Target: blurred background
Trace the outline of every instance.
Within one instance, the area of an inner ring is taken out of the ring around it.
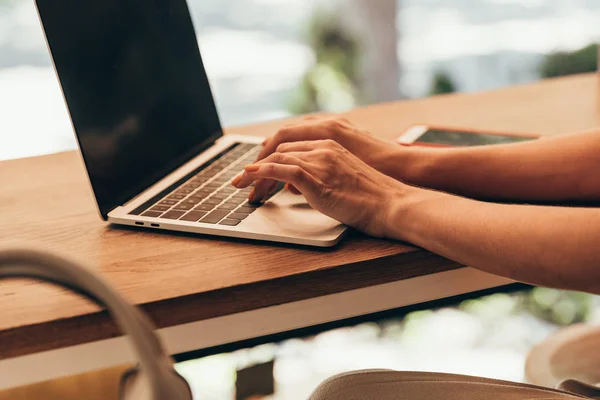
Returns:
[[[227,126],[282,117],[309,111],[343,111],[357,105],[456,91],[477,91],[538,80],[547,77],[594,70],[597,64],[593,43],[600,34],[600,2],[595,0],[249,0],[189,0],[202,52],[223,122]],[[75,142],[32,0],[0,0],[0,154],[1,160],[76,148]]]
[[[600,0],[189,0],[203,57],[225,127],[315,111],[341,112],[359,105],[454,92],[485,90],[598,69],[595,43],[600,35]],[[454,304],[443,308],[417,312],[301,338],[181,363],[179,367],[203,398],[234,398],[236,370],[261,362],[273,362],[277,399],[303,399],[323,379],[338,372],[362,368],[385,368],[463,373],[519,381],[524,379],[524,360],[530,348],[560,327],[580,322],[600,323],[600,297],[538,288],[510,294],[497,294]],[[0,0],[0,160],[74,149],[76,144],[32,0]]]
[[[540,288],[508,293],[499,293],[449,304],[444,307],[415,311],[380,320],[327,331],[314,336],[283,341],[180,363],[177,368],[189,381],[199,399],[236,399],[236,372],[257,365],[271,366],[275,384],[275,394],[264,398],[276,400],[305,400],[319,383],[338,373],[363,369],[388,369],[404,371],[422,371],[455,373],[521,382],[525,382],[525,360],[530,349],[561,328],[578,323],[600,325],[600,296]],[[264,377],[260,372],[250,378],[259,381]],[[240,386],[247,384],[248,378],[244,377]]]

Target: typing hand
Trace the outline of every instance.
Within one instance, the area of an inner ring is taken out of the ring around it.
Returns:
[[[393,144],[373,137],[368,131],[359,128],[343,117],[322,117],[308,116],[302,123],[285,127],[263,143],[264,147],[258,156],[257,161],[263,160],[275,152],[285,152],[297,142],[321,140],[333,140],[341,145],[361,160],[374,168],[386,173],[382,159],[392,151],[396,151],[397,147]],[[276,186],[276,182],[271,179],[259,179],[256,183],[251,201],[259,201],[265,198]],[[286,186],[294,193],[298,194],[300,192],[292,185]]]
[[[245,167],[245,172],[234,179],[232,183],[239,188],[244,188],[261,179],[267,179],[285,182],[294,186],[307,200],[313,208],[339,221],[371,235],[383,237],[387,229],[386,225],[393,202],[400,198],[409,187],[375,170],[339,144],[331,140],[317,140],[291,143],[256,163]]]

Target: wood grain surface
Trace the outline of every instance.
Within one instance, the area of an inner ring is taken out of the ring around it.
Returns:
[[[327,250],[246,241],[219,239],[196,235],[172,234],[121,228],[105,224],[99,218],[80,158],[75,151],[45,156],[0,162],[0,247],[31,246],[57,252],[83,262],[97,270],[132,302],[143,307],[160,328],[408,278],[460,267],[453,262],[401,243],[371,239],[354,232],[335,248]],[[351,120],[388,139],[394,139],[413,123],[427,123],[551,135],[600,128],[599,82],[597,77],[592,74],[554,80],[496,91],[476,94],[459,94],[359,108],[348,114]],[[94,306],[62,290],[32,282],[14,281],[0,283],[0,359],[118,336],[118,333],[106,314]],[[269,136],[288,120],[227,129],[229,133]]]

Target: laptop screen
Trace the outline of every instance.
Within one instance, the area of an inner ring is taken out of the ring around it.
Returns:
[[[37,5],[54,62],[100,211],[103,217],[112,209],[126,202],[192,158],[222,135],[221,126],[202,61],[189,11],[185,0],[37,0]]]

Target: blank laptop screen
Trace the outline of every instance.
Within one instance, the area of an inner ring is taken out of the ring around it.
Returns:
[[[37,0],[38,8],[51,52],[98,204],[104,219],[109,211],[132,198],[193,157],[217,139],[222,134],[220,123],[200,54],[191,18],[185,0]]]

